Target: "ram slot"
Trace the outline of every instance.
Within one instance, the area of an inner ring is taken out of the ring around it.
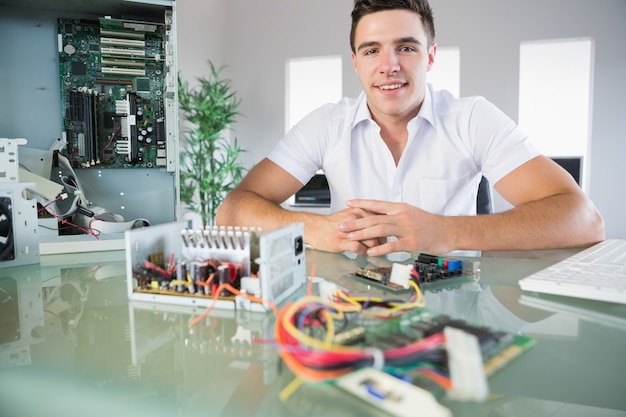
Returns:
[[[94,158],[96,143],[94,128],[95,119],[94,114],[95,103],[93,101],[93,96],[88,93],[84,93],[82,97],[86,98],[82,102],[85,126],[85,152],[86,164],[89,164]]]
[[[71,124],[74,128],[77,124],[81,126],[81,131],[68,132],[70,138],[75,137],[77,141],[72,145],[76,146],[78,156],[85,158],[88,162],[92,161],[95,153],[97,134],[96,118],[97,108],[97,102],[92,91],[85,89],[81,89],[78,91],[73,91],[69,93],[68,101],[67,118],[66,124]]]

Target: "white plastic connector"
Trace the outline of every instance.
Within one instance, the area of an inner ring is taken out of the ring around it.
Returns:
[[[259,278],[249,277],[242,277],[240,281],[240,285],[241,291],[252,295],[256,297],[261,297],[261,286]]]
[[[471,401],[480,402],[485,400],[489,393],[486,375],[483,366],[482,356],[476,336],[455,328],[449,327],[445,327],[444,332],[448,357],[448,364],[450,371],[452,387],[447,393],[450,399],[462,401]]]
[[[329,300],[335,300],[335,294],[339,288],[336,284],[327,280],[318,280],[318,286],[319,294],[322,299]],[[310,276],[309,279],[313,279]]]
[[[480,261],[476,260],[464,260],[463,263],[463,270],[469,273],[476,274],[480,272]]]
[[[409,283],[411,276],[411,270],[413,269],[413,265],[407,264],[393,263],[392,266],[389,281],[394,284],[399,285],[406,289],[410,288],[409,287]]]
[[[430,392],[405,381],[390,375],[382,371],[371,368],[363,368],[347,374],[337,379],[336,383],[339,387],[394,416],[401,417],[425,416],[432,417],[451,417],[452,413],[449,409],[438,403],[434,396]]]

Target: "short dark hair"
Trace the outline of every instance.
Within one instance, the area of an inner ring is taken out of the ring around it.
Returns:
[[[428,0],[354,0],[354,5],[352,13],[352,24],[350,34],[350,45],[352,52],[356,52],[355,45],[355,36],[356,26],[363,17],[369,14],[386,10],[405,9],[417,13],[420,17],[428,38],[428,46],[433,44],[435,37],[435,32],[433,15]]]

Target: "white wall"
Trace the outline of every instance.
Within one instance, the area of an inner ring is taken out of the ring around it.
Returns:
[[[626,48],[622,45],[626,35],[626,0],[524,0],[432,0],[439,46],[461,46],[461,95],[481,94],[492,101],[517,121],[518,93],[519,42],[530,40],[589,36],[595,38],[595,67],[593,93],[592,140],[590,154],[590,195],[604,216],[607,224],[608,237],[626,238],[626,224],[621,213],[626,213],[626,194],[622,183],[626,176],[626,165],[622,161],[626,146],[623,123],[626,113]],[[179,33],[179,67],[183,76],[201,73],[208,57],[218,64],[228,64],[227,73],[242,100],[241,110],[243,115],[235,126],[235,135],[248,151],[242,160],[250,167],[264,157],[282,136],[284,131],[285,61],[289,58],[341,54],[344,58],[344,95],[355,96],[360,89],[351,64],[348,38],[352,0],[317,0],[313,2],[286,0],[251,1],[247,0],[218,0],[204,1],[178,0]]]

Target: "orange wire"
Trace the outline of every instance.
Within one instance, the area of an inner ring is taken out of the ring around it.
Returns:
[[[441,386],[446,389],[451,389],[453,385],[451,380],[447,377],[443,376],[436,372],[427,368],[422,368],[416,372],[423,374],[434,381]]]
[[[302,365],[289,350],[290,346],[294,346],[285,339],[278,324],[282,322],[283,317],[286,312],[287,308],[283,308],[276,319],[277,326],[275,328],[275,338],[278,344],[279,349],[279,353],[284,362],[295,375],[304,380],[310,382],[321,382],[335,379],[350,371],[352,369],[343,369],[331,371],[315,370]]]
[[[312,286],[313,288],[313,280],[315,276],[316,266],[315,264],[312,264],[311,269],[310,276],[308,282],[307,291],[309,296],[313,295]]]
[[[189,323],[191,328],[208,316],[212,310],[218,298],[220,293],[225,289],[236,295],[242,296],[254,302],[263,303],[267,303],[273,311],[276,316],[278,316],[278,310],[276,306],[272,303],[268,301],[261,298],[252,296],[248,294],[243,293],[233,287],[227,283],[223,283],[218,286],[213,297],[213,301],[209,307],[201,314],[195,318]]]

